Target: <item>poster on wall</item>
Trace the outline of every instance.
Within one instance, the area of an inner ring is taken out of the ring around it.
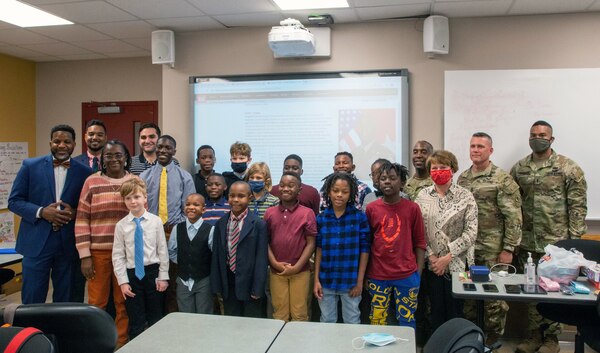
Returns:
[[[0,142],[0,209],[4,209],[8,207],[8,199],[14,181],[24,159],[28,158],[28,142]]]
[[[14,253],[14,250],[16,242],[14,227],[14,214],[11,212],[4,212],[0,214],[0,254]]]

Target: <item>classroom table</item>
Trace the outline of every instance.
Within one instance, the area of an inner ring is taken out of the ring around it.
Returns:
[[[527,294],[523,293],[517,294],[510,294],[506,292],[504,284],[521,284],[525,283],[525,275],[521,274],[517,274],[507,277],[502,277],[492,274],[492,280],[488,282],[473,282],[470,280],[461,280],[458,273],[452,273],[452,293],[454,297],[464,299],[471,299],[477,301],[477,325],[484,330],[483,305],[483,300],[498,300],[528,302],[540,302],[566,304],[589,305],[596,305],[596,297],[593,286],[587,281],[585,277],[578,277],[577,282],[586,285],[590,290],[590,294],[582,294],[566,295],[559,292],[549,292],[546,294]],[[482,284],[495,284],[498,289],[498,293],[483,292]],[[476,287],[476,291],[465,291],[462,285],[464,283],[474,283]]]
[[[408,327],[392,326],[382,326],[351,324],[331,323],[302,322],[288,322],[283,328],[269,349],[267,353],[299,353],[312,352],[345,353],[354,351],[352,344],[353,339],[371,333],[389,333],[398,338],[407,339],[408,341],[397,341],[382,347],[366,344],[362,351],[371,351],[379,353],[391,352],[400,353],[416,353],[416,347],[414,330]],[[354,344],[359,347],[363,341],[357,339]]]
[[[19,254],[0,254],[0,267],[2,267],[14,264],[19,262],[22,261],[23,256]]]
[[[286,322],[281,320],[246,318],[239,317],[183,313],[171,313],[117,351],[121,353],[141,353],[178,353],[201,352],[214,352],[257,353],[266,352],[269,347]]]

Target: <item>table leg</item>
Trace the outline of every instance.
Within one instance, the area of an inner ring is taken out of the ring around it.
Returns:
[[[486,329],[484,327],[484,301],[482,300],[476,300],[476,309],[477,315],[476,322],[477,326],[481,328],[482,330]]]
[[[584,341],[579,332],[579,330],[578,330],[575,336],[575,346],[574,353],[584,353]]]

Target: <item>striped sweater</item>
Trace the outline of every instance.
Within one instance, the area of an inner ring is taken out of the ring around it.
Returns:
[[[90,250],[112,250],[113,244],[115,226],[117,222],[126,216],[129,212],[119,192],[121,184],[125,181],[138,176],[131,174],[126,174],[125,177],[118,179],[110,178],[99,173],[96,173],[87,178],[82,189],[78,206],[75,227],[75,242],[80,258],[83,258],[91,256]]]

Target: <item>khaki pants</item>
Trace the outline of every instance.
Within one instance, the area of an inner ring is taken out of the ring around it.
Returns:
[[[113,271],[112,260],[112,250],[91,250],[91,256],[95,272],[93,279],[88,280],[88,303],[105,310],[107,305],[112,281],[112,290],[116,314],[115,322],[118,336],[118,345],[121,346],[128,342],[128,330],[129,322],[125,306],[125,301],[116,278]]]
[[[304,271],[291,276],[283,276],[270,272],[270,286],[273,309],[273,318],[286,321],[301,321],[308,321],[308,309],[307,302],[308,290],[310,279],[310,271]]]

